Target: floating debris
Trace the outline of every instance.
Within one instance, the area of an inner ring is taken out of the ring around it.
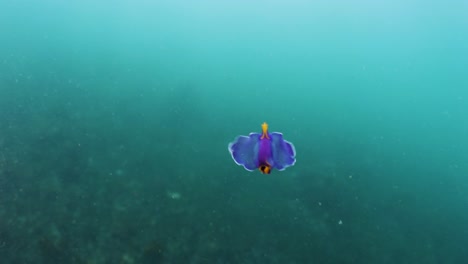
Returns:
[[[181,198],[181,194],[178,192],[171,191],[167,191],[167,196],[172,199],[177,200]]]

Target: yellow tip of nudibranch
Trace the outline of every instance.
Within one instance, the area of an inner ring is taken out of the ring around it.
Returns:
[[[261,125],[262,129],[262,134],[261,139],[265,138],[269,139],[268,132],[268,124],[265,122]]]

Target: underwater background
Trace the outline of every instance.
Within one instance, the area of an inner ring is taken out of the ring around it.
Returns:
[[[20,1],[2,0],[0,6],[0,263],[468,263],[468,74],[468,1],[275,1],[187,1]],[[279,131],[296,146],[297,162],[293,167],[267,175],[247,171],[234,163],[226,147],[236,136],[260,131],[262,122],[269,122],[270,131]]]

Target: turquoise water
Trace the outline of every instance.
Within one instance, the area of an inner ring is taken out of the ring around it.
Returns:
[[[468,151],[468,80],[466,73],[468,58],[468,4],[462,1],[197,1],[1,1],[0,11],[0,263],[467,263]],[[260,132],[262,122],[268,122],[272,131],[279,131],[297,147],[297,165],[269,175],[247,171],[233,162],[226,147],[237,135]]]

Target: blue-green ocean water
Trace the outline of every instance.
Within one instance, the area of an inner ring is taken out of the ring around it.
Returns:
[[[468,5],[466,1],[207,1],[5,1],[0,1],[0,263],[458,263],[468,263],[468,162],[468,32]],[[279,131],[297,147],[296,166],[268,175],[247,171],[233,162],[226,147],[237,135],[258,132],[263,121],[269,122],[271,131]]]

